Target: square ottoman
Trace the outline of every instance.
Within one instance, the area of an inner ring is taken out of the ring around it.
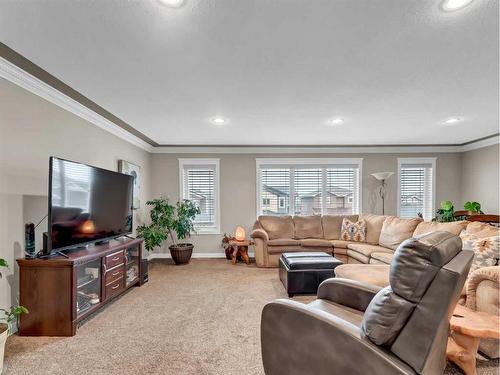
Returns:
[[[286,252],[281,255],[279,262],[279,276],[290,298],[297,294],[316,294],[319,284],[323,281],[329,278],[335,277],[335,267],[343,263],[331,255],[323,252]]]

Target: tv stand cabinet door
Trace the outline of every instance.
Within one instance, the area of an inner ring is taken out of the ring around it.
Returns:
[[[36,267],[20,265],[20,304],[24,306],[29,310],[29,314],[22,314],[20,317],[20,325],[19,334],[22,336],[73,336],[76,332],[76,325],[73,318],[73,267],[69,265],[62,266]]]

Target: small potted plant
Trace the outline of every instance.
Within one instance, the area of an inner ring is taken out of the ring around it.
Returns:
[[[0,373],[2,373],[3,369],[4,354],[5,344],[9,334],[12,332],[12,324],[17,321],[18,318],[21,314],[28,313],[28,309],[22,306],[11,306],[10,309],[0,309],[0,311],[4,314],[3,317],[0,317],[0,333]],[[8,268],[8,263],[2,258],[0,258],[0,267]],[[2,277],[1,271],[0,273],[0,277]]]
[[[464,208],[467,212],[468,215],[472,215],[483,214],[483,212],[481,210],[481,204],[478,202],[473,201],[469,201],[464,204]]]
[[[188,263],[191,257],[194,246],[190,243],[178,243],[177,240],[187,239],[194,230],[194,220],[196,216],[201,213],[200,209],[190,200],[184,200],[177,202],[175,206],[170,203],[168,199],[164,198],[158,198],[146,202],[146,204],[153,207],[150,212],[151,222],[150,226],[142,225],[137,228],[138,235],[144,238],[144,241],[146,250],[151,251],[160,246],[170,237],[172,244],[169,248],[172,258],[176,264],[184,264]]]

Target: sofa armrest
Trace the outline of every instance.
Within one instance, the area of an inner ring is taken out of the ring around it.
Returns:
[[[320,299],[324,299],[361,311],[365,311],[374,296],[382,289],[381,287],[354,280],[341,278],[332,278],[324,281],[319,285],[317,296]]]
[[[467,281],[466,294],[466,306],[473,310],[477,310],[479,297],[477,291],[480,284],[484,281],[490,281],[497,285],[499,284],[500,280],[500,266],[491,266],[487,267],[480,268],[472,272],[469,276]],[[498,289],[496,293],[498,295]]]
[[[374,344],[362,336],[359,328],[339,317],[292,300],[277,300],[266,305],[263,310],[261,321],[261,334],[262,356],[265,373],[269,375],[302,375],[306,374],[327,375],[334,373],[356,375],[374,374],[395,375],[416,374],[413,370],[392,354]]]
[[[254,229],[250,235],[251,238],[259,238],[266,242],[270,241],[269,240],[269,237],[267,233],[267,232],[262,229]]]

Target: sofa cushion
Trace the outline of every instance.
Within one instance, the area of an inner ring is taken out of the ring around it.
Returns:
[[[300,241],[298,240],[287,238],[278,238],[280,239],[269,240],[268,242],[268,246],[300,246]]]
[[[477,237],[482,238],[496,236],[500,236],[500,228],[491,225],[486,223],[476,222],[470,222],[467,226],[465,230],[465,232],[476,235]]]
[[[268,234],[270,240],[282,238],[294,238],[294,224],[291,216],[260,216],[259,221],[262,227]]]
[[[422,222],[418,224],[413,234],[414,237],[433,232],[438,231],[444,231],[449,232],[458,236],[462,230],[466,228],[469,222],[467,221],[458,221],[456,222],[449,222],[445,223],[435,222]]]
[[[389,274],[390,266],[388,265],[354,264],[345,264],[337,267],[335,270],[336,277],[349,279],[367,283],[372,285],[376,285],[381,287],[385,287],[389,285]]]
[[[314,248],[305,250],[302,246],[268,246],[267,250],[268,254],[272,254],[291,253],[299,251],[301,252],[308,251],[306,252],[313,251],[320,251],[324,253],[332,254],[333,250],[326,247]]]
[[[354,250],[348,249],[347,250],[347,254],[349,257],[349,263],[351,263],[351,259],[353,259],[357,261],[358,263],[367,264],[369,263],[370,257],[363,254]]]
[[[321,218],[322,224],[324,237],[325,239],[334,240],[340,239],[342,223],[343,219],[346,218],[355,223],[358,219],[358,215],[325,215]]]
[[[500,256],[500,237],[496,236],[481,238],[474,234],[463,231],[460,235],[462,242],[463,250],[470,250],[474,251],[474,258],[469,273],[469,275],[476,270],[480,268],[498,265],[498,260]]]
[[[393,252],[372,252],[371,255],[370,262],[368,263],[373,264],[383,264],[390,265],[394,254]]]
[[[340,248],[347,249],[348,244],[353,243],[355,243],[351,241],[337,240],[330,240],[330,242],[334,247],[335,248]]]
[[[418,217],[410,219],[403,219],[396,217],[392,216],[386,218],[383,224],[380,235],[379,240],[379,245],[395,250],[399,245],[400,243],[409,238],[411,238],[418,224],[424,220]]]
[[[315,215],[313,216],[297,216],[293,217],[295,234],[294,238],[298,239],[309,238],[323,238],[323,230],[321,220],[321,216]]]
[[[381,252],[394,253],[394,251],[390,249],[377,245],[368,244],[364,243],[352,243],[347,245],[348,249],[355,251],[364,255],[368,257],[370,257],[373,252]]]
[[[378,244],[379,239],[383,224],[387,216],[370,214],[362,214],[359,216],[359,220],[364,220],[366,223],[366,242],[373,244]]]
[[[346,218],[344,218],[342,224],[341,239],[345,241],[364,242],[366,237],[366,224],[364,220],[360,220],[356,222],[353,222]]]
[[[301,246],[305,248],[314,247],[320,247],[333,248],[332,244],[329,241],[321,239],[310,238],[308,239],[304,239],[300,240]]]

